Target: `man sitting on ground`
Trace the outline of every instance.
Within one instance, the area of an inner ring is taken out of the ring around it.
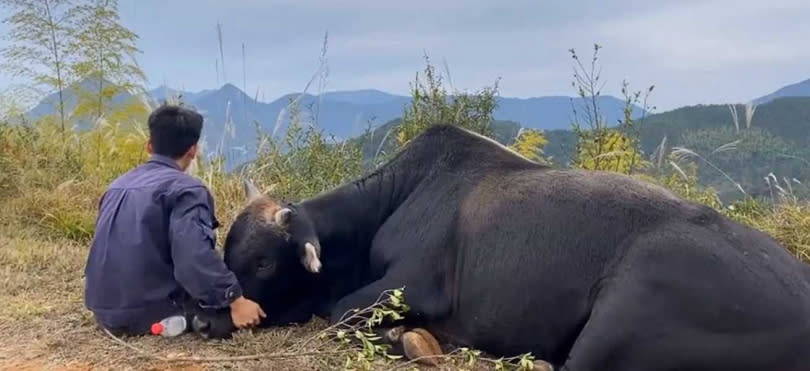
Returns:
[[[86,267],[85,305],[92,311],[99,325],[117,334],[142,335],[150,332],[151,325],[173,315],[184,315],[190,325],[194,312],[189,303],[206,308],[230,308],[231,318],[237,328],[256,326],[265,315],[258,304],[243,297],[241,288],[233,273],[229,271],[215,249],[215,230],[219,224],[215,217],[213,200],[207,188],[197,179],[184,172],[195,158],[204,118],[192,110],[175,106],[162,106],[153,112],[148,119],[150,137],[146,147],[152,157],[145,163],[131,170],[114,181],[101,198],[95,232]]]

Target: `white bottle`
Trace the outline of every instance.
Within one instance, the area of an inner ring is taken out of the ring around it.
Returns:
[[[185,317],[180,315],[174,315],[166,318],[157,323],[154,323],[151,328],[151,333],[154,335],[160,335],[166,337],[172,337],[177,336],[181,334],[186,330],[187,326],[187,322]]]

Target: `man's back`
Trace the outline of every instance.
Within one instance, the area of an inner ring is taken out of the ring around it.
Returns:
[[[112,183],[100,202],[95,234],[86,269],[86,305],[95,312],[100,322],[107,327],[137,328],[142,331],[153,321],[174,314],[184,298],[185,290],[178,281],[185,277],[176,277],[176,268],[184,269],[183,265],[192,265],[200,261],[179,261],[180,267],[174,267],[175,259],[194,254],[197,249],[212,249],[215,239],[213,230],[218,224],[214,216],[213,202],[207,189],[196,179],[182,172],[172,158],[156,155],[148,162],[123,175]],[[230,273],[217,272],[231,295],[239,296],[239,290],[229,278]],[[199,246],[176,246],[177,235],[189,236],[188,242]],[[200,269],[186,269],[186,280],[197,280]],[[212,298],[215,303],[227,301],[228,297]],[[208,257],[203,263],[219,265]],[[171,228],[183,228],[182,232]]]
[[[197,310],[187,304],[193,303],[202,307],[230,310],[233,325],[240,328],[257,325],[265,314],[255,302],[243,297],[238,281],[215,250],[215,229],[218,225],[214,215],[214,203],[210,194],[200,181],[184,173],[197,155],[197,143],[201,135],[204,119],[199,113],[181,106],[163,105],[151,113],[148,120],[149,134],[145,149],[154,156],[148,162],[128,172],[112,183],[101,199],[94,237],[86,265],[85,304],[103,328],[125,334],[138,335],[148,333],[152,324],[170,316],[183,315],[189,320]]]

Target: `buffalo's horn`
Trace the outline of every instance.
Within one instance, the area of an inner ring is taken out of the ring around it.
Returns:
[[[317,249],[312,243],[308,242],[305,245],[303,260],[303,265],[309,272],[314,273],[318,273],[321,268],[321,262],[319,258]]]
[[[262,197],[261,193],[255,185],[249,180],[245,178],[244,185],[246,197],[246,203],[250,203]]]

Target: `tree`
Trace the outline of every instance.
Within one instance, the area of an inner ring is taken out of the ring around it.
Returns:
[[[573,107],[574,119],[571,126],[578,139],[572,166],[586,169],[612,171],[630,174],[649,165],[643,160],[640,144],[638,123],[633,118],[633,109],[641,98],[641,92],[630,93],[626,80],[622,84],[622,92],[625,97],[624,120],[620,120],[618,128],[610,128],[601,112],[599,101],[604,84],[601,80],[601,68],[597,64],[600,45],[595,44],[592,57],[588,66],[583,64],[573,48],[569,50],[575,63],[573,86],[584,103],[580,111]],[[651,85],[644,97],[644,113],[648,108],[646,104],[648,96],[654,90]],[[583,128],[583,123],[589,127]]]
[[[628,164],[628,173],[632,173],[635,169],[647,167],[648,163],[644,161],[642,155],[643,153],[641,139],[641,125],[646,118],[649,111],[656,108],[651,107],[647,104],[650,95],[654,89],[654,85],[650,85],[646,90],[643,99],[641,97],[641,91],[630,92],[629,88],[629,84],[625,79],[622,83],[621,91],[625,99],[625,104],[623,109],[624,117],[620,122],[620,129],[626,137],[629,142],[626,149],[632,149],[632,153],[630,153],[630,160]],[[637,103],[642,103],[642,116],[637,121],[633,116],[633,111]]]
[[[77,7],[76,14],[77,33],[70,46],[71,51],[76,54],[77,60],[72,66],[73,72],[84,80],[97,84],[89,92],[81,91],[76,113],[77,117],[95,115],[94,119],[97,120],[103,115],[110,102],[121,93],[131,93],[141,89],[146,78],[144,73],[138,65],[135,56],[140,51],[136,46],[137,35],[119,23],[117,0],[91,0],[91,2]]]
[[[118,125],[123,122],[141,122],[147,117],[149,106],[135,96],[144,93],[145,74],[137,64],[136,55],[140,51],[136,46],[137,35],[119,23],[117,0],[91,0],[75,8],[76,35],[71,39],[70,50],[77,59],[71,66],[73,72],[83,83],[77,87],[78,102],[73,114],[77,118],[88,118],[95,127],[95,146],[96,168],[101,168],[107,140],[102,127],[110,125],[130,134],[138,128],[133,125]],[[124,93],[129,93],[130,99],[113,108],[111,103]]]
[[[0,5],[13,9],[14,13],[2,22],[10,25],[11,29],[7,36],[13,43],[1,51],[5,61],[2,67],[12,75],[26,77],[33,80],[35,86],[58,91],[60,123],[63,137],[65,129],[65,118],[63,88],[70,83],[70,71],[66,67],[69,54],[70,41],[74,34],[73,21],[75,14],[71,0],[0,0]]]
[[[509,147],[523,156],[535,162],[547,164],[548,162],[544,157],[543,148],[548,142],[542,132],[532,129],[521,129],[515,142]]]
[[[492,136],[493,113],[497,105],[495,98],[497,91],[497,81],[493,87],[487,87],[476,93],[455,93],[450,97],[443,86],[441,76],[436,74],[434,67],[430,63],[429,58],[425,56],[427,65],[424,73],[426,81],[422,83],[417,72],[415,83],[412,86],[412,102],[404,111],[401,124],[397,128],[396,134],[399,146],[403,146],[430,126],[445,124],[457,125],[485,136]]]

